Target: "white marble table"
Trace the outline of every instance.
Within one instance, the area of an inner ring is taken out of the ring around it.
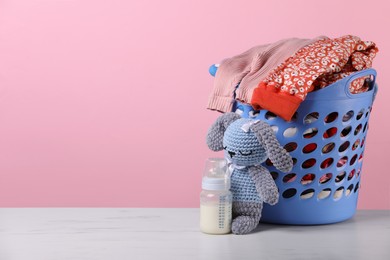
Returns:
[[[199,209],[142,209],[120,208],[10,208],[0,210],[0,260],[103,260],[184,259],[232,259],[236,260],[255,259],[372,259],[390,259],[390,211],[358,211],[353,218],[345,222],[331,225],[313,226],[289,226],[260,224],[256,232],[244,236],[228,235],[207,235],[199,232]]]

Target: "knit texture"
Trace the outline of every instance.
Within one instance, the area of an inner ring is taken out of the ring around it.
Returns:
[[[262,202],[262,198],[260,198],[260,194],[258,193],[256,188],[255,183],[250,174],[248,174],[248,169],[244,168],[246,169],[235,169],[232,174],[231,177],[231,186],[230,191],[232,192],[233,196],[233,201],[236,202],[251,202],[260,203]]]
[[[245,103],[250,103],[253,91],[264,78],[274,69],[301,48],[326,37],[322,36],[312,39],[302,39],[294,38],[284,39],[277,42],[253,47],[243,53],[222,61],[215,76],[214,85],[213,90],[209,98],[207,108],[213,110],[224,112],[231,112],[234,102],[234,94],[236,94],[236,99]]]
[[[271,205],[275,205],[278,201],[279,197],[278,189],[272,177],[272,176],[268,170],[262,166],[250,166],[252,167],[248,167],[248,172],[255,185],[256,189],[257,192],[262,201],[266,203]]]
[[[206,138],[206,142],[208,145],[209,149],[213,150],[214,151],[219,151],[223,149],[223,144],[222,142],[225,131],[228,126],[234,121],[241,118],[238,114],[234,113],[228,113],[223,116],[217,118],[217,119],[214,123],[209,130]]]
[[[259,223],[261,216],[263,205],[262,203],[247,202],[234,202],[232,209],[233,214],[232,231],[235,234],[239,235],[248,233],[255,229]]]
[[[258,139],[261,144],[262,142],[265,146],[268,154],[268,158],[272,161],[274,166],[278,169],[283,172],[287,172],[291,171],[293,166],[293,162],[290,155],[285,149],[281,149],[280,143],[276,138],[274,133],[270,125],[262,121],[258,121],[258,122],[252,125],[251,129]]]
[[[274,166],[283,171],[287,172],[291,170],[293,165],[292,158],[281,146],[277,140],[273,131],[269,125],[262,121],[257,121],[252,119],[238,118],[231,113],[226,113],[218,118],[209,130],[207,137],[207,143],[209,147],[216,151],[223,149],[226,157],[229,162],[233,164],[233,170],[231,176],[231,191],[233,195],[233,206],[236,217],[233,221],[232,232],[236,234],[244,234],[249,232],[256,228],[261,216],[261,211],[263,202],[273,205],[277,203],[279,196],[278,189],[271,175],[267,169],[261,165],[268,157],[274,164]]]
[[[245,132],[241,128],[244,124],[254,121],[246,118],[241,118],[233,122],[229,127],[228,126],[229,131],[225,131],[223,138],[223,145],[225,156],[230,159],[233,164],[240,166],[249,166],[259,164],[267,159],[267,153],[264,146],[259,144],[258,139],[252,131]]]

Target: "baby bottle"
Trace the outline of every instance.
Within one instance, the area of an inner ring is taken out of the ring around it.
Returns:
[[[200,195],[200,228],[202,232],[210,234],[225,234],[230,233],[231,229],[232,209],[232,194],[230,191],[230,180],[228,170],[228,166],[226,160],[222,158],[211,158],[206,161],[206,165],[202,181],[202,191]]]

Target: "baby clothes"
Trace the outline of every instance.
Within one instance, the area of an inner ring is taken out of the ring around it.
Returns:
[[[293,38],[281,40],[275,43],[258,46],[254,47],[239,55],[223,60],[219,67],[215,76],[214,87],[209,99],[207,108],[213,110],[224,112],[231,112],[235,99],[249,104],[252,99],[252,95],[253,91],[264,78],[268,75],[270,71],[276,68],[280,64],[303,47],[326,37],[322,36],[314,39],[303,39]],[[239,85],[236,91],[237,84]],[[234,100],[234,93],[236,96]]]
[[[273,70],[269,74],[254,90],[251,101],[251,105],[256,109],[266,109],[274,113],[287,121],[291,119],[297,109],[308,93],[316,89],[322,88],[359,70],[370,68],[378,50],[374,43],[370,41],[362,41],[359,37],[349,35],[334,39],[324,38],[302,48],[294,55],[287,59]],[[364,79],[354,80],[349,90],[353,93],[359,93],[366,90],[367,85],[363,83]]]

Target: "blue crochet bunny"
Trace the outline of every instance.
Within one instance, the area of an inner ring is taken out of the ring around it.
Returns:
[[[226,113],[219,117],[209,130],[207,137],[207,143],[210,149],[214,151],[219,151],[224,150],[225,158],[230,162],[234,169],[231,176],[231,191],[233,194],[233,215],[232,232],[235,234],[245,234],[250,232],[257,227],[261,217],[263,202],[273,205],[277,203],[279,198],[278,189],[271,175],[267,169],[260,165],[268,158],[272,161],[274,166],[278,169],[284,172],[290,172],[293,166],[293,162],[291,157],[286,150],[283,149],[277,140],[271,127],[265,122],[257,120],[242,118],[237,113]]]

